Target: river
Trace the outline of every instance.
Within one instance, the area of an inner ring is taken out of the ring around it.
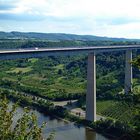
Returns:
[[[45,115],[35,110],[34,111],[38,118],[38,123],[40,126],[43,122],[47,122],[47,126],[43,131],[43,136],[46,137],[48,136],[50,132],[54,131],[55,133],[55,140],[110,140],[103,136],[87,128],[82,126],[78,126],[71,122],[64,121],[59,119],[48,116]],[[20,117],[23,112],[23,108],[21,107],[19,107],[15,115],[14,119],[15,123],[17,119],[20,118]],[[10,105],[12,104],[11,102]]]

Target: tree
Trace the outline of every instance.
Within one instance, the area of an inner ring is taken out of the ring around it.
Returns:
[[[12,107],[9,107],[9,103],[6,97],[1,96],[3,97],[0,97],[0,140],[43,140],[42,131],[42,130],[46,125],[46,123],[43,123],[41,127],[38,127],[37,120],[37,118],[35,114],[30,112],[28,108],[24,108],[24,112],[22,116],[18,119],[16,123],[14,121],[14,117],[17,107],[17,103],[12,105]],[[54,136],[52,132],[46,140],[52,140]]]
[[[140,56],[137,57],[137,58],[132,61],[132,64],[140,69]]]

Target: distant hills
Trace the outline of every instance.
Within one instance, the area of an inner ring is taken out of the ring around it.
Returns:
[[[132,39],[118,38],[114,38],[104,37],[89,35],[78,35],[72,34],[56,33],[42,33],[30,32],[24,33],[26,32],[14,32],[16,31],[10,32],[4,32],[0,31],[0,39],[37,39],[50,40],[54,41],[61,40],[72,40],[87,41],[96,41],[94,40],[99,41],[140,41],[140,39]]]

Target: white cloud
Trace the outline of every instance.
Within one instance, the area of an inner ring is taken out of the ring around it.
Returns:
[[[10,20],[14,17],[16,21],[20,17],[28,21],[32,15],[38,22],[34,23],[31,25],[26,25],[26,29],[33,31],[56,32],[63,32],[83,34],[91,34],[95,35],[121,37],[140,38],[140,0],[6,0],[0,0],[0,4],[2,4],[0,11],[0,14],[11,14],[3,19],[9,18]],[[46,25],[43,30],[42,27],[38,25]],[[12,4],[12,7],[5,6]],[[15,16],[11,16],[12,13]],[[1,17],[5,17],[2,15],[0,15]],[[25,22],[22,26],[24,27]]]
[[[12,2],[16,4],[15,8],[10,11],[13,12],[13,11],[19,13],[33,11],[31,12],[35,12],[37,11],[43,14],[50,15],[58,17],[85,16],[89,17],[94,16],[92,17],[97,17],[101,16],[101,17],[105,16],[112,17],[116,16],[117,17],[121,16],[134,17],[132,18],[136,17],[136,18],[140,17],[139,11],[140,7],[140,1],[138,0],[94,0],[18,0],[16,1]],[[4,4],[4,1],[2,0],[0,0],[0,2],[3,1]]]

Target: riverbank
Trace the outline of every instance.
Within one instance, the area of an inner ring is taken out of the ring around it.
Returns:
[[[28,106],[32,108],[37,110],[45,115],[47,115],[56,116],[60,118],[64,118],[64,120],[72,121],[73,122],[77,124],[77,125],[81,125],[92,128],[92,129],[101,134],[108,137],[109,138],[118,138],[124,134],[126,134],[126,126],[125,126],[121,129],[118,127],[117,126],[122,124],[120,122],[112,120],[113,119],[107,119],[103,120],[102,118],[101,120],[94,122],[96,123],[85,121],[87,120],[77,117],[79,116],[75,116],[71,114],[70,114],[68,110],[64,108],[59,106],[55,106],[49,101],[45,101],[45,102],[41,100],[34,100],[28,97],[14,93],[10,93],[9,91],[7,95],[7,91],[3,91],[3,94],[7,96],[7,98],[8,98],[14,102],[20,101],[19,102],[19,104],[24,107],[24,106]],[[109,135],[112,134],[111,136]]]

